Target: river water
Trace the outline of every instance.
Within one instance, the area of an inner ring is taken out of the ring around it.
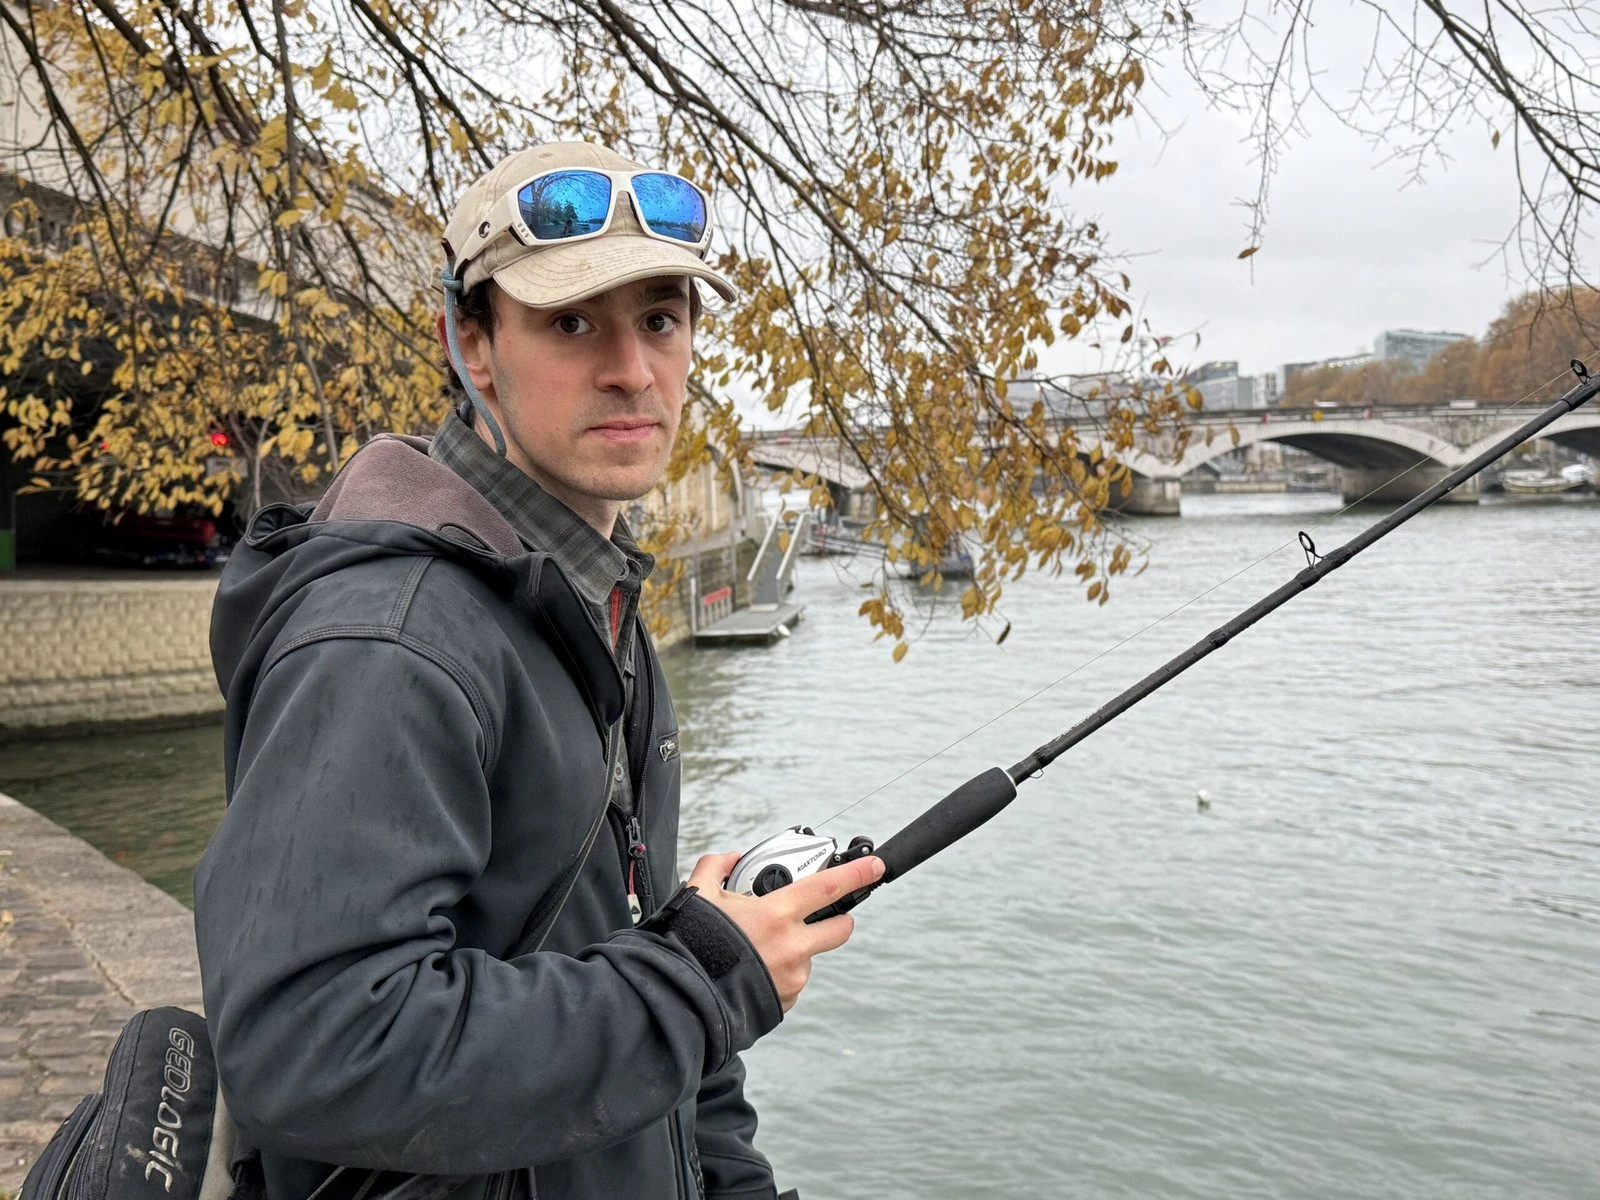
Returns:
[[[764,1149],[804,1198],[1094,1197],[1505,1198],[1600,1195],[1600,504],[1485,505],[1433,509],[1061,759],[989,826],[871,899],[850,945],[823,960],[797,1010],[747,1056]],[[1014,627],[1002,646],[960,622],[955,597],[913,592],[921,635],[899,667],[856,615],[860,582],[837,560],[805,561],[798,580],[807,615],[792,638],[766,650],[707,650],[669,656],[685,751],[683,855],[741,848],[791,822],[818,823],[1084,663],[1070,678],[935,757],[825,827],[837,836],[886,836],[951,786],[986,766],[1009,764],[1298,569],[1302,553],[1290,547],[1096,662],[1090,659],[1309,527],[1325,551],[1373,519],[1372,511],[1335,516],[1326,497],[1186,497],[1183,519],[1132,521],[1128,530],[1151,544],[1149,569],[1095,608],[1069,582],[1032,575],[1008,589],[1002,608]],[[179,895],[221,803],[217,729],[0,749],[0,784]]]

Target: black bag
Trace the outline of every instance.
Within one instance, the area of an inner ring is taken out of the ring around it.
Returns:
[[[87,1096],[60,1127],[26,1177],[18,1200],[227,1200],[233,1189],[231,1170],[235,1134],[218,1089],[216,1066],[204,1018],[181,1008],[165,1007],[138,1012],[124,1027],[109,1057],[102,1092]]]

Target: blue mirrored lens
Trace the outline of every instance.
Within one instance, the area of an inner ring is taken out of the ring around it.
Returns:
[[[523,187],[518,196],[521,218],[537,240],[559,240],[598,232],[604,225],[611,205],[611,182],[606,176],[587,170],[568,170],[548,174]]]
[[[632,181],[633,191],[638,201],[639,215],[652,233],[697,245],[704,235],[707,225],[707,215],[704,200],[696,188],[687,181],[677,176],[659,173],[636,175]]]

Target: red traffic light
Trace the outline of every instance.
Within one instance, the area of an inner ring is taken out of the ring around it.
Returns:
[[[219,430],[211,432],[210,437],[211,444],[215,447],[222,448],[228,446],[230,441],[229,435],[225,432]]]

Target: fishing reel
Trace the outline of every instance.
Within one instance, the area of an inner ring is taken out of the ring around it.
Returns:
[[[836,839],[815,832],[808,827],[797,825],[760,842],[745,853],[735,865],[725,885],[728,890],[748,895],[762,896],[823,870],[870,855],[875,849],[871,839],[859,836],[854,838],[841,850]]]

